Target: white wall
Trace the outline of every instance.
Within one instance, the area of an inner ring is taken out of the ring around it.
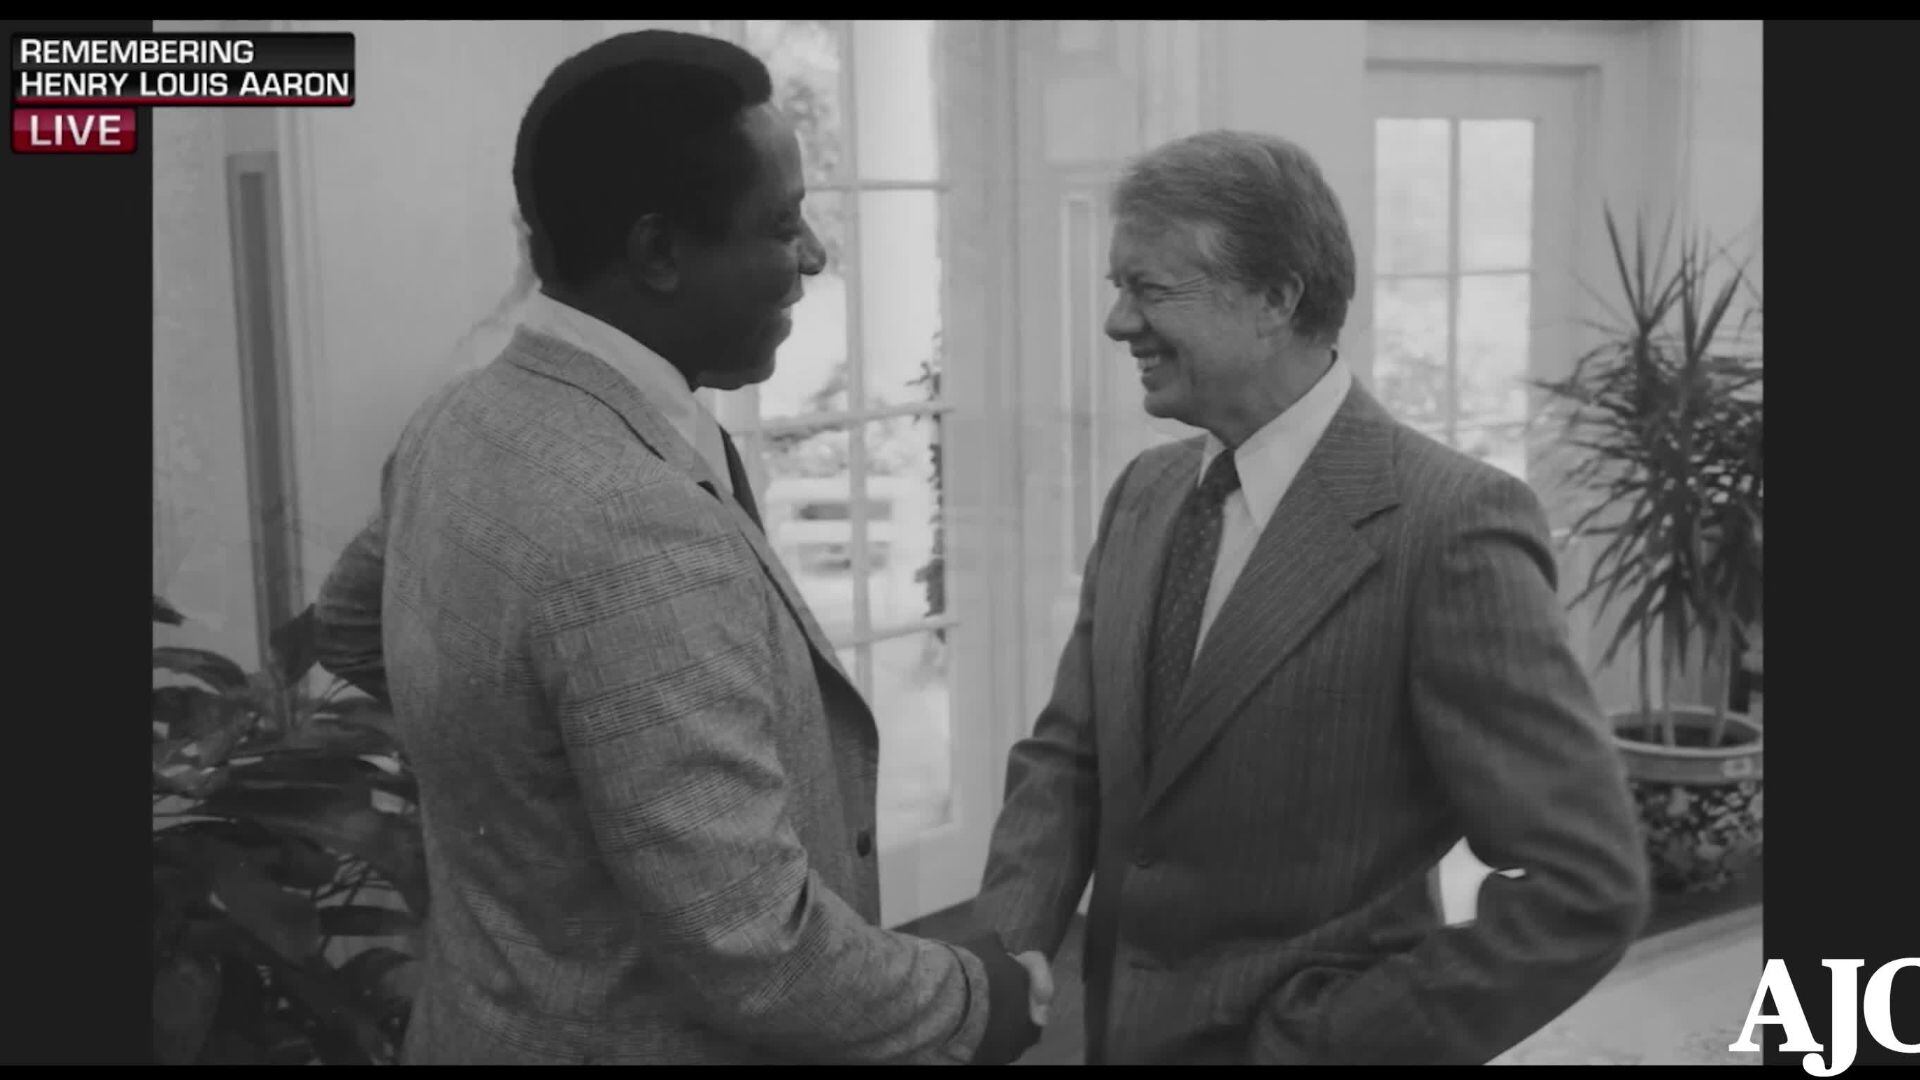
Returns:
[[[1686,111],[1685,181],[1691,221],[1720,242],[1752,242],[1757,252],[1763,199],[1763,76],[1762,23],[1758,20],[1697,20],[1689,23],[1688,79],[1691,101]]]
[[[241,391],[226,194],[227,119],[225,110],[154,109],[152,116],[153,194],[153,587],[191,619],[187,627],[164,631],[168,642],[214,648],[250,665],[257,654],[250,520]],[[156,22],[159,30],[219,30],[218,22]]]

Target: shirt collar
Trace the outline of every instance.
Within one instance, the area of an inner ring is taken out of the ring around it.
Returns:
[[[695,396],[684,375],[663,357],[639,341],[602,320],[537,291],[526,300],[520,316],[523,326],[559,339],[607,363],[636,387],[643,397],[666,418],[672,427],[707,460],[723,484],[729,479],[716,421]]]
[[[1305,395],[1258,430],[1235,450],[1235,467],[1241,481],[1241,491],[1256,529],[1264,528],[1309,455],[1334,418],[1352,386],[1352,372],[1336,354],[1328,370]],[[1206,435],[1199,474],[1202,478],[1213,459],[1226,448],[1215,435]]]

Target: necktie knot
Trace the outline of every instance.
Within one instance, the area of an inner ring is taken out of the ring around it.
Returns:
[[[1200,491],[1203,498],[1214,504],[1223,503],[1226,498],[1241,486],[1234,459],[1236,454],[1231,450],[1225,450],[1218,454],[1210,464],[1200,482]]]

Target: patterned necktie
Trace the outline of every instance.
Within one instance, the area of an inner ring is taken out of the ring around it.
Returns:
[[[742,460],[729,433],[721,426],[720,431],[730,481],[734,496],[748,516],[764,531],[764,526],[758,513],[751,485]]]
[[[1173,527],[1162,575],[1150,644],[1146,750],[1150,755],[1156,743],[1170,733],[1176,707],[1194,657],[1201,618],[1219,550],[1225,499],[1241,486],[1231,449],[1217,454],[1199,485],[1187,495]]]

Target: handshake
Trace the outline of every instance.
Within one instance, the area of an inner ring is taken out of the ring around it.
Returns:
[[[1029,1013],[1033,1024],[1038,1028],[1043,1028],[1048,1022],[1050,1008],[1055,992],[1048,959],[1039,951],[1027,951],[1017,955],[1013,958],[1027,969],[1030,981],[1029,998]]]
[[[1011,955],[997,936],[992,934],[966,942],[963,946],[973,952],[987,968],[990,1009],[986,1032],[975,1054],[974,1064],[1003,1064],[1018,1059],[1035,1045],[1049,1020],[1055,989],[1049,962],[1043,953],[1035,949]]]

